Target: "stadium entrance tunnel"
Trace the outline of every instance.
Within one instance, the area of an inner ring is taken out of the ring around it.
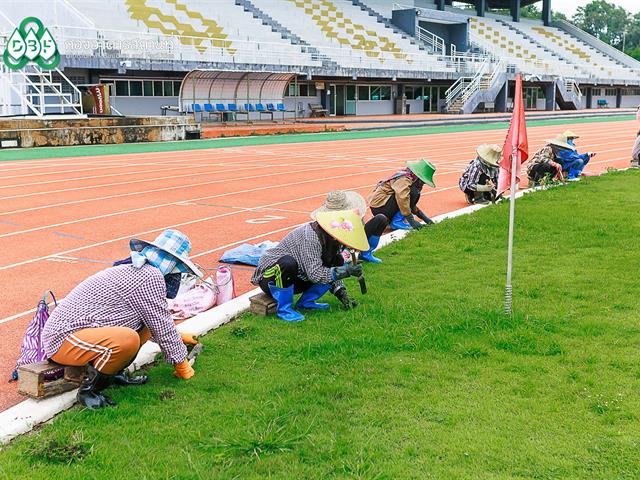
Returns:
[[[279,104],[283,106],[285,93],[290,82],[297,78],[297,73],[253,72],[210,70],[199,69],[188,72],[181,85],[179,99],[181,112],[201,112],[220,115],[252,112],[259,113],[263,111],[268,113],[270,108],[278,110]]]

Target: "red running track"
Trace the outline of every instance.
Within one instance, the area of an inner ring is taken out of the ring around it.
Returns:
[[[3,255],[0,266],[3,281],[3,301],[0,307],[0,380],[9,376],[18,353],[22,334],[43,291],[51,288],[61,298],[86,277],[128,255],[128,240],[133,237],[152,239],[165,228],[177,228],[188,234],[192,242],[194,260],[207,268],[214,268],[222,251],[241,243],[280,239],[292,228],[308,221],[309,212],[318,206],[329,191],[336,189],[356,190],[366,196],[376,182],[404,165],[407,160],[427,157],[438,166],[435,178],[438,188],[424,191],[420,206],[431,216],[464,207],[465,203],[457,184],[460,173],[475,155],[474,148],[482,142],[503,144],[506,130],[486,131],[229,148],[9,162],[0,163],[0,239]],[[635,121],[624,121],[529,128],[530,150],[536,151],[544,142],[569,126],[581,135],[580,148],[599,152],[586,170],[600,173],[608,168],[628,166],[637,126]],[[14,385],[0,382],[0,411],[20,401]],[[250,268],[235,268],[238,293],[249,291]]]

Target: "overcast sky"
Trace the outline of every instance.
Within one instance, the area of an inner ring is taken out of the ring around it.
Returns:
[[[592,0],[552,0],[551,4],[554,11],[559,11],[563,13],[568,17],[572,17],[578,7],[588,4]],[[613,3],[624,8],[634,14],[640,12],[640,0],[606,0],[610,3]]]

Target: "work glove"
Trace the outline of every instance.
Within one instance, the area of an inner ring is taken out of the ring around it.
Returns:
[[[352,276],[358,277],[362,275],[362,265],[360,264],[353,265],[352,263],[346,263],[342,266],[334,267],[331,268],[331,277],[333,281],[343,279]]]
[[[342,304],[346,309],[350,309],[354,308],[358,305],[356,301],[350,298],[347,293],[346,287],[340,286],[332,292],[336,297]]]
[[[422,225],[414,219],[413,215],[409,214],[404,217],[411,227],[416,230],[420,230],[425,225]]]
[[[189,363],[188,360],[184,360],[184,361],[175,365],[175,369],[173,375],[177,378],[184,379],[188,379],[194,376],[195,372],[192,367]]]
[[[428,217],[422,210],[418,209],[416,216],[426,223],[426,225],[430,225],[434,224],[433,220]]]
[[[476,191],[479,192],[489,192],[493,190],[493,186],[488,184],[484,185],[477,185],[476,187]]]
[[[198,341],[194,338],[194,334],[185,332],[179,332],[182,341],[185,345],[189,345],[194,346],[198,344]]]

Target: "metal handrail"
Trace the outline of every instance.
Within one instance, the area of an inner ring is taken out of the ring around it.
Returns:
[[[446,55],[446,46],[445,42],[443,38],[428,30],[418,25],[417,34],[417,38],[433,48],[433,50],[442,54],[442,55]]]

